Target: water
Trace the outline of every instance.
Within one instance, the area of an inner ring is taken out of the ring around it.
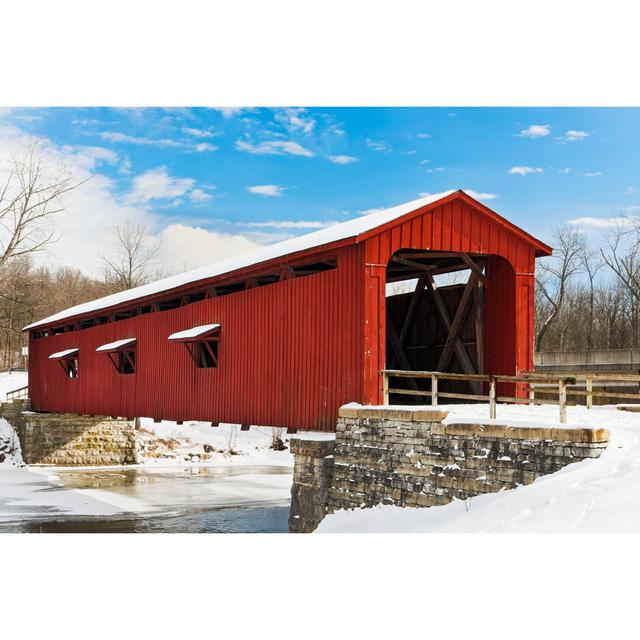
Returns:
[[[286,533],[288,529],[289,506],[272,506],[243,508],[235,507],[226,507],[194,512],[171,513],[149,516],[71,516],[0,524],[0,533]]]
[[[90,489],[92,497],[110,504],[136,505],[142,508],[112,515],[88,516],[76,516],[48,510],[14,522],[0,523],[0,532],[29,533],[270,533],[288,532],[291,470],[285,467],[269,466],[240,466],[224,468],[203,467],[169,468],[147,468],[135,467],[111,469],[85,470],[62,469],[54,471],[60,484],[43,486],[43,490],[55,492],[70,489]]]

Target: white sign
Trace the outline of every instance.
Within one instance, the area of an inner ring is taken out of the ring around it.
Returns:
[[[23,346],[21,352],[23,356],[27,356],[28,354],[28,346]]]

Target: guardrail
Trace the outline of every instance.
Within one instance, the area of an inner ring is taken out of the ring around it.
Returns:
[[[28,397],[28,386],[25,386],[6,393],[6,400],[8,401],[20,398],[24,398]]]
[[[593,386],[594,382],[601,381],[630,383],[634,382],[640,384],[640,374],[626,374],[587,372],[542,373],[528,372],[520,376],[502,375],[449,373],[428,371],[382,370],[383,382],[384,403],[389,404],[390,394],[431,397],[431,406],[438,406],[438,398],[462,399],[489,402],[490,418],[496,418],[496,404],[500,402],[541,405],[557,405],[559,409],[560,423],[566,423],[567,396],[586,396],[586,407],[592,409],[593,397],[627,398],[640,402],[640,391],[635,393],[604,391],[594,391]],[[453,380],[488,384],[488,395],[473,393],[458,393],[438,391],[438,380]],[[428,390],[394,388],[389,385],[392,378],[425,379],[430,381],[432,387]],[[497,383],[513,383],[524,386],[525,396],[498,396],[497,391]],[[536,397],[536,390],[549,392],[557,389],[558,398],[554,399]],[[585,390],[568,389],[568,385],[575,385],[585,383]]]

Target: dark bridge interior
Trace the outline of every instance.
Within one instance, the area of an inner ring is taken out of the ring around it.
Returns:
[[[484,324],[485,320],[484,287],[486,283],[486,270],[485,257],[460,253],[450,253],[403,250],[393,255],[387,267],[387,281],[390,285],[386,300],[386,361],[388,369],[449,372],[471,374],[482,373],[484,368]],[[463,381],[439,381],[439,392],[481,393],[480,384]],[[412,390],[430,390],[430,382],[426,380],[394,379],[394,387]],[[391,403],[430,403],[429,397],[392,394]],[[416,281],[411,290],[407,292],[406,281]],[[401,292],[394,293],[394,283],[403,283],[395,286]]]

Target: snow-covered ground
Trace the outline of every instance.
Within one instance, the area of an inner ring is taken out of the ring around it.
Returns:
[[[0,402],[5,401],[7,393],[23,387],[28,384],[28,374],[24,371],[15,371],[11,373],[7,372],[0,372]]]
[[[221,424],[217,427],[211,427],[209,423],[190,421],[179,425],[175,422],[167,421],[156,423],[147,418],[141,418],[137,438],[139,447],[140,463],[147,465],[161,465],[182,463],[216,466],[267,465],[284,466],[293,468],[293,457],[289,450],[288,437],[285,430],[275,430],[269,427],[260,427],[252,426],[249,431],[241,431],[239,425],[231,424]],[[274,436],[279,437],[287,449],[279,451],[272,448]]]
[[[568,407],[568,426],[605,427],[611,431],[610,445],[599,459],[589,459],[569,465],[558,472],[538,479],[530,485],[475,497],[465,502],[456,500],[444,506],[418,509],[384,506],[352,511],[340,511],[327,517],[318,528],[319,532],[606,532],[640,532],[640,414],[617,410],[612,406],[601,406],[588,410],[584,407]],[[558,408],[553,406],[529,407],[525,406],[499,405],[495,422],[526,425],[558,426]],[[451,405],[439,407],[450,412],[447,423],[469,418],[488,423],[488,405]]]

